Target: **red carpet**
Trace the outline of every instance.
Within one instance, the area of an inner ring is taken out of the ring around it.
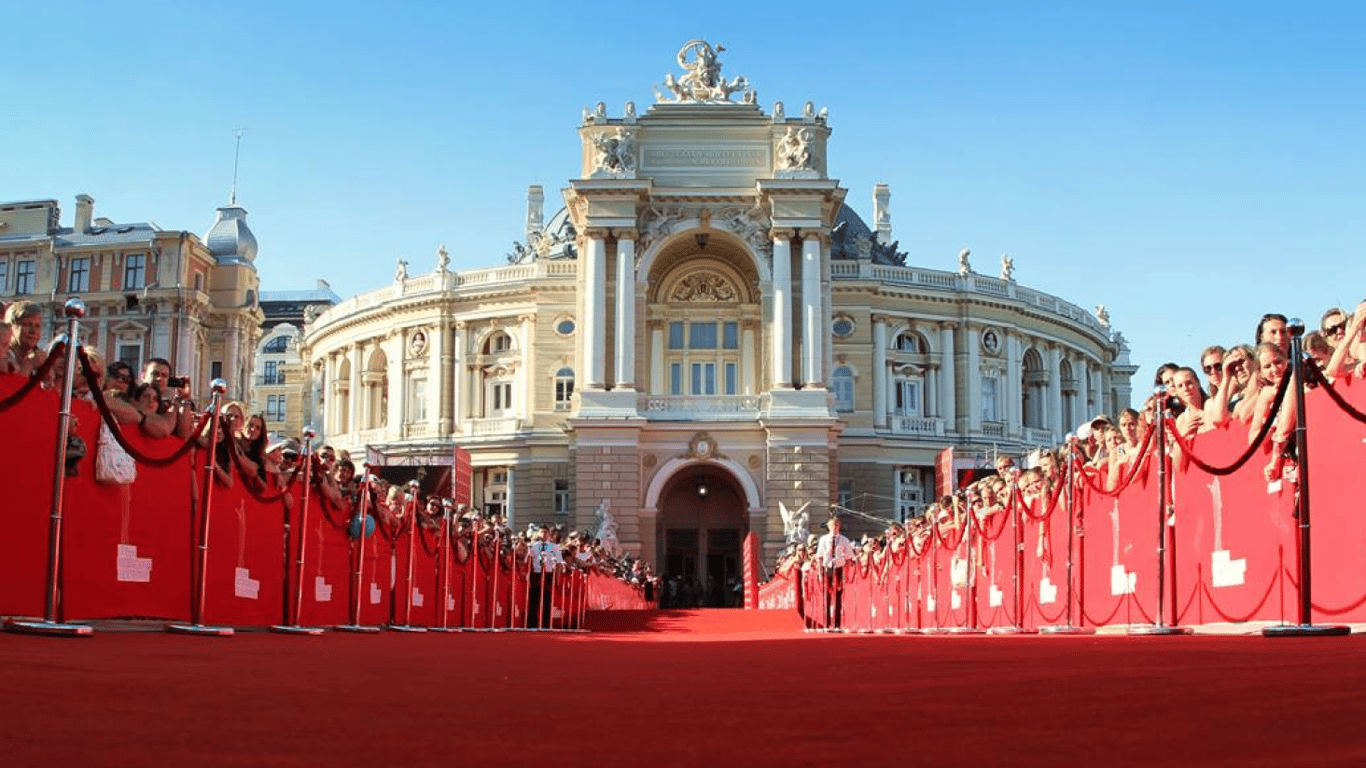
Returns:
[[[704,611],[592,616],[601,631],[591,634],[327,635],[318,639],[245,632],[228,639],[190,638],[149,632],[107,631],[85,641],[0,635],[0,749],[4,766],[112,766],[525,765],[869,765],[1361,765],[1365,764],[1366,637],[1267,640],[1259,637],[923,637],[808,635],[786,629],[763,636],[748,623],[779,622],[780,616]],[[686,634],[711,625],[715,635]]]

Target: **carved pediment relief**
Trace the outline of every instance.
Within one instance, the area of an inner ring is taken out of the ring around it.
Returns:
[[[714,272],[696,272],[685,277],[677,283],[669,293],[668,300],[674,302],[711,303],[732,303],[738,301],[738,290],[726,277]]]

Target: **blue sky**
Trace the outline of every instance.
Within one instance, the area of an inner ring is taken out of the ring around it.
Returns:
[[[431,271],[438,245],[447,244],[454,269],[497,265],[523,232],[526,187],[543,184],[551,214],[568,179],[577,174],[579,110],[600,100],[616,115],[628,99],[645,109],[683,42],[696,37],[725,45],[724,72],[749,76],[764,109],[812,101],[831,110],[830,173],[847,187],[849,203],[870,220],[873,184],[891,184],[893,228],[911,264],[953,270],[959,248],[970,247],[977,270],[995,275],[1003,251],[1014,256],[1018,281],[1089,309],[1103,302],[1142,366],[1134,389],[1145,391],[1155,365],[1169,359],[1191,364],[1205,344],[1249,341],[1257,317],[1274,310],[1315,323],[1323,309],[1366,297],[1366,101],[1365,3],[1160,2],[764,3],[725,5],[511,3],[470,10],[456,3],[25,3],[6,11],[8,67],[0,107],[7,151],[0,169],[0,200],[58,199],[68,225],[75,194],[94,196],[97,215],[204,233],[231,187],[234,129],[244,129],[238,197],[260,242],[259,268],[265,289],[305,288],[324,277],[343,297],[384,285],[401,255],[415,275]]]

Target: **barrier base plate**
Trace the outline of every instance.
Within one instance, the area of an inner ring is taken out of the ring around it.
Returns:
[[[430,632],[453,633],[459,632],[462,630],[459,628],[445,627],[430,627],[426,629]]]
[[[979,634],[984,634],[984,630],[972,627],[954,627],[944,630],[946,634],[956,635]]]
[[[378,633],[382,630],[377,626],[355,625],[349,624],[347,625],[338,625],[334,627],[335,631],[354,633]]]
[[[320,636],[324,633],[324,629],[317,627],[308,627],[289,625],[274,625],[269,627],[269,631],[274,633],[295,635]]]
[[[896,634],[901,635],[918,635],[923,633],[922,629],[914,628],[900,628],[896,630]]]
[[[407,625],[392,625],[387,628],[391,631],[414,633],[423,633],[428,631],[428,628],[424,627],[411,626]]]
[[[1127,635],[1149,636],[1193,635],[1193,630],[1188,627],[1160,625],[1141,625],[1128,628]]]
[[[223,627],[192,624],[188,625],[182,624],[167,624],[164,630],[169,633],[202,636],[229,637],[234,635],[234,629],[230,627]]]
[[[43,621],[23,621],[10,619],[4,623],[4,629],[12,633],[62,637],[86,637],[93,636],[93,627],[85,625]]]
[[[1035,634],[1043,631],[1042,629],[1038,630],[1023,628],[1015,626],[999,626],[987,629],[987,634],[994,635],[1007,635],[1030,634]]]
[[[1336,636],[1347,635],[1351,633],[1350,627],[1343,625],[1319,625],[1306,624],[1302,625],[1284,625],[1265,627],[1262,631],[1263,637],[1327,636]]]
[[[1094,628],[1071,626],[1073,625],[1051,625],[1038,628],[1038,634],[1055,635],[1090,635],[1095,634]],[[1164,633],[1148,633],[1151,634],[1166,634]]]

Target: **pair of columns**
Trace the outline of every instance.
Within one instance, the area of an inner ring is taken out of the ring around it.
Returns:
[[[580,320],[583,337],[583,388],[599,390],[606,388],[605,352],[606,348],[605,332],[607,272],[606,229],[592,229],[587,232],[588,242],[583,258],[585,296]],[[635,241],[638,233],[633,229],[614,230],[617,247],[617,260],[615,318],[615,387],[619,389],[634,389],[636,323],[635,318],[636,273],[635,268]]]
[[[801,350],[800,378],[805,387],[823,387],[825,377],[823,354],[828,335],[821,291],[823,234],[815,232],[797,233],[791,230],[773,229],[772,234],[773,255],[772,284],[772,324],[771,328],[773,389],[790,388],[792,384],[794,338],[792,323],[792,245],[794,240],[798,243],[801,256],[800,290],[801,310],[800,317],[803,342]]]

